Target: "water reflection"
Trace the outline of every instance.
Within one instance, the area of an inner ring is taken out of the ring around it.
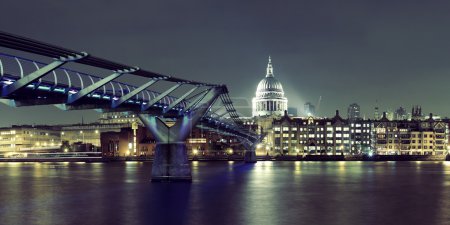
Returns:
[[[129,162],[120,163],[0,163],[0,224],[31,224],[60,224],[346,224],[450,224],[448,210],[450,206],[450,162],[444,162],[288,162],[259,162],[255,164],[245,164],[241,162],[192,162],[193,183],[150,183],[151,163]]]

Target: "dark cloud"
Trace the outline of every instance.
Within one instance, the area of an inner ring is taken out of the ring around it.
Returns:
[[[57,1],[53,0],[35,1],[6,0],[1,3],[0,26],[2,30],[76,49],[114,60],[160,72],[190,79],[227,84],[233,96],[252,99],[259,80],[264,76],[266,60],[269,54],[273,57],[276,77],[283,83],[290,105],[302,108],[304,101],[316,102],[320,96],[324,96],[320,112],[324,115],[332,115],[335,109],[343,110],[352,102],[359,102],[365,115],[370,116],[377,99],[382,109],[421,104],[425,110],[444,115],[450,115],[450,106],[445,104],[447,85],[450,80],[449,72],[450,4],[446,1],[422,1],[418,0],[378,1],[359,0],[349,1],[320,0],[270,1],[266,0],[250,1],[184,1],[180,0],[158,1]],[[31,121],[36,118],[44,122],[53,118],[46,115],[28,115],[24,109],[12,111],[1,106],[2,113],[15,112],[10,122],[23,121],[24,115]],[[57,114],[53,109],[39,108],[42,113],[48,111]],[[87,112],[86,117],[94,119],[95,113]]]

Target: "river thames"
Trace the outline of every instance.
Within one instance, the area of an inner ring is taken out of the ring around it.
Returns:
[[[248,225],[273,224],[330,224],[357,225],[366,224],[382,225],[423,224],[450,224],[450,162],[259,162],[255,164],[246,164],[239,162],[192,162],[193,183],[150,183],[151,162],[118,162],[116,163],[0,163],[0,224],[14,225],[27,224],[206,224],[244,224]]]

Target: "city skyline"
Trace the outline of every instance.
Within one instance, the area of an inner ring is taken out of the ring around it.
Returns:
[[[445,101],[445,85],[450,79],[446,74],[450,69],[447,65],[449,44],[445,41],[450,34],[446,29],[450,20],[446,12],[450,5],[443,1],[436,1],[432,4],[408,1],[388,2],[353,1],[345,4],[333,2],[298,2],[291,1],[275,5],[268,1],[259,1],[253,11],[254,4],[238,2],[200,4],[191,4],[179,1],[144,3],[137,3],[127,11],[117,2],[110,3],[107,15],[94,8],[104,6],[104,2],[86,2],[61,4],[50,1],[37,3],[28,2],[24,13],[21,1],[8,1],[9,10],[0,15],[0,23],[3,30],[79,50],[84,50],[109,59],[142,66],[147,69],[188,79],[227,84],[235,99],[246,99],[250,102],[255,93],[257,82],[264,76],[267,57],[272,55],[276,77],[283,83],[290,106],[302,109],[305,102],[315,103],[322,95],[323,99],[318,115],[331,117],[337,108],[343,113],[350,103],[357,102],[361,107],[361,114],[371,118],[378,101],[380,112],[404,106],[408,112],[411,105],[421,105],[425,114],[432,113],[444,116],[450,116],[450,106],[440,103]],[[1,104],[0,110],[11,119],[0,124],[67,123],[80,122],[83,115],[86,121],[94,121],[100,115],[93,111],[81,112],[62,112],[51,106],[28,108],[10,108]],[[110,17],[109,11],[124,12]],[[223,12],[233,13],[234,17],[224,16]],[[20,20],[9,20],[20,13]],[[271,12],[271,17],[267,18],[260,15]],[[245,114],[250,115],[251,104]],[[118,27],[127,27],[120,33]],[[28,114],[31,109],[34,113],[33,117]],[[75,16],[83,11],[83,17]],[[34,26],[35,22],[46,26]],[[229,82],[238,78],[241,82]],[[199,13],[192,16],[193,9]],[[38,16],[44,13],[52,16]]]

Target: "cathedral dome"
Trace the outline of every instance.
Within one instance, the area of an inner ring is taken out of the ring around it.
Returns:
[[[273,77],[267,77],[261,80],[258,85],[257,87],[256,96],[259,97],[278,97],[276,96],[283,97],[284,93],[282,85],[276,78],[272,76]]]
[[[257,87],[256,93],[256,97],[261,98],[275,98],[280,97],[280,98],[284,97],[284,93],[282,85],[274,76],[273,73],[273,69],[271,61],[271,59],[269,56],[269,62],[268,64],[266,77],[260,81]]]
[[[256,94],[252,101],[253,106],[252,115],[255,116],[268,116],[273,115],[282,116],[287,108],[287,98],[285,98],[283,88],[281,83],[274,77],[272,64],[270,56],[269,61],[267,67],[267,72],[265,78],[260,81],[257,87]]]

